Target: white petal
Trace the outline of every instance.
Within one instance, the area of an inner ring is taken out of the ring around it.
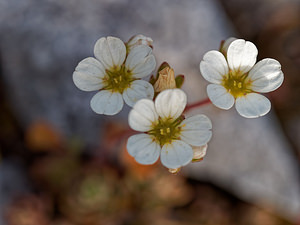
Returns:
[[[125,45],[119,38],[113,37],[106,37],[108,38],[103,37],[98,40],[95,45],[94,50],[94,54],[99,61],[104,65],[106,69],[112,69],[110,68],[118,69],[123,63],[125,59],[126,55],[126,49]]]
[[[234,97],[229,93],[227,91],[223,86],[216,84],[211,84],[207,86],[207,93],[209,98],[214,105],[222,109],[229,109],[233,106],[234,102]]]
[[[160,153],[161,148],[159,144],[152,140],[152,138],[147,134],[139,134],[131,136],[128,140],[127,145],[127,147],[128,153],[135,158],[135,159],[138,163],[147,165],[155,163],[158,160]]]
[[[180,89],[169,89],[162,91],[156,98],[155,103],[155,107],[157,112],[160,117],[165,118],[169,118],[176,119],[181,115],[185,108],[187,101],[187,97],[185,93]]]
[[[193,160],[197,161],[198,160],[203,159],[206,154],[208,146],[207,144],[206,144],[202,146],[192,147],[193,151]]]
[[[244,73],[248,72],[253,66],[255,64],[258,51],[256,47],[252,42],[246,41],[242,39],[237,39],[230,44],[228,48],[227,54],[227,58],[228,64],[230,69]]]
[[[152,49],[148,46],[144,45],[140,45],[133,48],[128,55],[125,64],[126,68],[130,69],[131,71],[136,66],[142,61],[144,60],[144,58],[152,54]]]
[[[155,69],[156,65],[155,57],[152,54],[152,49],[148,46],[144,45],[140,45],[135,47],[130,51],[125,63],[126,69],[130,70],[133,74],[133,77],[138,78],[142,78],[147,76],[151,74],[151,72]]]
[[[182,129],[180,135],[181,140],[191,145],[196,146],[201,146],[206,144],[210,139],[212,135],[212,125],[210,120],[207,116],[200,114],[193,116],[186,119],[181,122],[180,127],[182,127]]]
[[[99,114],[112,115],[114,115],[121,111],[121,110],[123,107],[124,102],[123,101],[122,95],[119,93],[113,93],[109,91],[105,90],[99,92],[95,95],[93,97],[91,100],[90,104],[93,111]]]
[[[204,55],[203,59],[200,63],[200,71],[203,77],[208,81],[212,83],[219,84],[220,84],[222,80],[224,75],[228,74],[228,66],[225,58],[223,54],[217,51],[213,50],[208,52]]]
[[[234,41],[238,39],[237,38],[231,37],[227,39],[226,39],[222,45],[221,47],[221,51],[226,57],[227,55],[227,53],[229,45]]]
[[[128,119],[129,125],[131,128],[137,131],[145,132],[150,130],[153,123],[158,120],[158,116],[155,110],[154,104],[152,100],[146,99],[141,99],[136,103],[131,111],[130,111]]]
[[[125,103],[131,107],[139,100],[144,98],[153,100],[154,95],[154,91],[153,87],[149,82],[142,80],[136,80],[132,82],[130,88],[128,88],[123,92],[123,96]]]
[[[236,109],[241,116],[248,118],[254,118],[262,116],[266,114],[270,111],[271,107],[271,103],[270,102],[267,98],[262,95],[255,93],[250,93],[244,97],[240,97],[236,99],[236,106],[235,104]]]
[[[171,144],[166,144],[162,147],[161,156],[161,161],[164,166],[168,168],[174,169],[187,165],[192,160],[193,156],[193,151],[191,146],[182,141],[178,140],[174,140]]]
[[[247,78],[252,80],[252,90],[255,91],[264,93],[272,91],[278,88],[282,83],[284,78],[280,63],[276,60],[274,59],[268,58],[260,61],[251,69]]]
[[[142,78],[147,76],[150,75],[155,68],[156,66],[156,61],[154,55],[148,55],[144,60],[144,61],[139,64],[132,70],[133,76],[133,77],[138,78]]]
[[[79,63],[75,69],[75,71],[73,74],[73,81],[78,88],[84,91],[92,91],[101,89],[103,87],[102,80],[102,79],[105,75],[105,70],[103,66],[99,61],[94,58],[90,57],[88,57],[79,62]]]

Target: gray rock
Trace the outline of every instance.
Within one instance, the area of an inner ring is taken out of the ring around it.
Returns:
[[[213,122],[213,137],[209,145],[206,156],[202,162],[193,164],[188,167],[186,172],[191,176],[196,178],[213,182],[237,194],[243,199],[247,201],[253,202],[288,218],[292,221],[297,221],[300,207],[299,165],[297,163],[297,158],[291,153],[290,146],[279,127],[276,117],[271,113],[262,118],[254,119],[245,119],[239,116],[233,109],[226,112],[217,109],[213,109],[213,106],[208,106],[203,109],[201,113],[210,114]],[[197,109],[194,113],[201,110]]]

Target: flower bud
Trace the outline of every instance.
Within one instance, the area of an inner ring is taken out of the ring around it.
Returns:
[[[193,151],[194,153],[193,157],[192,162],[198,162],[202,160],[203,160],[203,159],[206,154],[207,149],[208,145],[207,144],[205,145],[197,147],[199,146],[197,146],[193,147]]]
[[[153,48],[152,46],[153,40],[149,37],[147,37],[143,35],[139,34],[140,35],[136,35],[130,38],[128,42],[126,43],[127,51],[128,52],[133,48],[136,46],[141,45],[147,45],[152,48]]]
[[[160,92],[167,89],[172,89],[176,88],[176,84],[175,80],[174,71],[173,69],[169,67],[166,67],[160,71],[159,72],[158,78],[154,85],[154,88],[155,92]]]
[[[175,174],[175,175],[179,173],[181,169],[181,167],[174,169],[168,168],[170,169],[168,169],[170,173]]]
[[[228,48],[233,41],[237,40],[237,38],[231,37],[227,39],[226,40],[221,42],[220,51],[226,58],[227,56],[227,52]]]

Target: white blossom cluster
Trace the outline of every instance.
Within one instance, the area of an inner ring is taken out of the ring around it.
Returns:
[[[75,69],[73,76],[73,81],[78,88],[84,91],[97,91],[90,103],[92,110],[99,114],[114,115],[122,110],[124,102],[132,108],[129,114],[128,121],[129,125],[132,129],[141,133],[131,136],[127,142],[127,151],[138,163],[147,165],[155,163],[159,158],[162,164],[171,170],[175,171],[193,161],[202,160],[206,153],[207,145],[212,135],[212,123],[206,115],[198,114],[187,118],[183,115],[187,104],[187,97],[184,91],[180,89],[183,81],[182,77],[175,77],[173,69],[166,64],[162,64],[158,71],[156,79],[152,76],[149,82],[145,80],[156,69],[156,61],[152,51],[153,39],[137,34],[126,43],[115,37],[100,38],[96,43],[94,49],[94,57],[89,57],[82,60]],[[200,63],[200,71],[204,79],[211,83],[207,87],[207,95],[211,102],[220,109],[229,109],[235,104],[236,111],[242,116],[248,118],[255,118],[267,114],[271,108],[271,103],[266,97],[258,93],[265,93],[273,91],[283,83],[283,74],[280,63],[274,59],[269,58],[256,62],[258,51],[254,44],[243,39],[229,38],[221,45],[220,51],[213,50],[206,53]]]

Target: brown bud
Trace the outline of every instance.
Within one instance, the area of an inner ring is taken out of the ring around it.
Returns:
[[[176,84],[175,80],[174,71],[173,69],[169,67],[166,67],[160,71],[159,72],[158,78],[154,85],[154,88],[155,92],[160,92],[167,89],[172,89],[176,88]]]

